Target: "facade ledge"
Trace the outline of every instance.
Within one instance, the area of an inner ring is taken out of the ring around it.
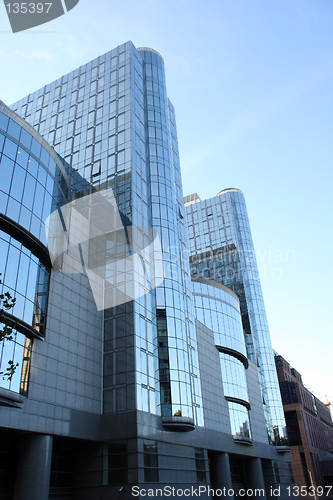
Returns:
[[[245,400],[242,399],[229,396],[225,396],[225,399],[228,401],[243,405],[245,407],[249,410],[251,410],[251,406],[249,402]]]
[[[2,316],[12,322],[15,329],[27,337],[42,340],[44,340],[44,337],[40,335],[38,331],[36,330],[30,325],[24,321],[11,314],[6,311],[2,311]]]
[[[7,406],[17,408],[22,408],[24,400],[23,396],[15,392],[8,389],[2,388],[0,386],[0,406]]]
[[[242,194],[244,194],[240,189],[236,188],[227,188],[225,189],[224,189],[218,192],[216,196],[219,196],[227,192],[234,192],[234,191],[238,192]]]
[[[215,281],[211,280],[211,279],[200,276],[194,277],[196,276],[191,276],[191,281],[194,282],[200,283],[217,288],[231,295],[239,304],[239,298],[234,291],[224,285]]]
[[[234,438],[235,443],[240,444],[251,446],[253,445],[253,442],[251,438],[245,436],[237,435],[233,435],[233,440]]]
[[[248,368],[249,364],[247,357],[245,356],[240,352],[230,348],[224,346],[216,345],[215,344],[216,349],[220,352],[222,352],[226,354],[228,354],[234,357],[243,363],[243,364],[246,369]]]
[[[276,451],[279,453],[286,453],[290,452],[290,448],[291,447],[283,445],[285,446],[276,446]]]
[[[193,418],[184,417],[178,416],[170,416],[168,417],[162,417],[162,425],[167,428],[173,431],[186,432],[187,432],[191,431],[195,429],[194,421]]]

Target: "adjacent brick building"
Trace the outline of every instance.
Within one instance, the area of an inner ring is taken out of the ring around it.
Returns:
[[[331,486],[330,474],[325,473],[322,460],[324,456],[330,456],[329,451],[333,449],[333,424],[330,413],[329,408],[317,398],[304,386],[301,375],[280,355],[276,355],[275,360],[286,422],[295,479],[298,486]],[[329,496],[333,495],[332,490]]]

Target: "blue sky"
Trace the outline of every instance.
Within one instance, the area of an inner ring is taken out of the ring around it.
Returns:
[[[0,7],[0,99],[9,104],[129,39],[137,46],[149,46],[159,51],[165,60],[168,94],[176,109],[184,194],[198,192],[202,199],[213,197],[223,188],[238,187],[245,193],[258,260],[273,345],[303,376],[303,382],[323,400],[326,393],[333,403],[332,279],[332,198],[333,176],[332,160],[333,74],[333,4],[331,0],[151,0],[114,2],[80,0],[79,4],[68,14],[43,26],[12,35],[4,6]]]

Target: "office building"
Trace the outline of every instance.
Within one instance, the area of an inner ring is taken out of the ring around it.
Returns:
[[[278,446],[286,445],[285,424],[277,377],[275,372],[274,353],[272,348],[256,259],[247,210],[243,193],[238,189],[226,189],[218,193],[216,197],[202,201],[196,193],[185,198],[189,243],[189,256],[191,268],[191,274],[193,279],[205,277],[231,288],[239,298],[245,339],[245,347],[246,355],[257,367],[269,442]]]
[[[329,486],[333,487],[333,424],[329,409],[326,405],[313,395],[311,391],[304,386],[301,375],[280,355],[275,354],[275,360],[286,422],[293,467],[296,483],[300,487],[314,486],[315,488]],[[324,493],[331,493],[327,496],[333,497],[333,492],[327,489]]]
[[[4,286],[28,306],[12,310],[19,334],[20,346],[26,341],[30,355],[18,351],[23,358],[10,385],[1,380],[1,450],[7,487],[2,498],[29,499],[80,499],[132,498],[132,487],[161,489],[168,485],[181,489],[203,486],[235,488],[265,488],[268,497],[271,487],[292,485],[291,459],[280,430],[275,432],[274,446],[268,442],[258,369],[249,356],[241,318],[239,297],[232,290],[210,278],[192,283],[191,278],[174,109],[167,97],[163,59],[154,49],[136,49],[130,41],[17,102],[10,110],[1,104],[1,133],[4,137],[1,166],[12,165],[3,197],[1,222],[12,282],[2,266]],[[27,265],[19,266],[23,254],[44,270],[27,277]],[[16,189],[16,174],[22,187]],[[27,282],[34,290],[21,288]],[[16,248],[12,255],[9,243]],[[30,164],[38,166],[30,172]]]

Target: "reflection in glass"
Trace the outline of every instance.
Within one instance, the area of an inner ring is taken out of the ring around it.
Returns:
[[[222,375],[223,387],[225,396],[241,399],[248,402],[248,395],[245,368],[242,362],[236,358],[225,353],[219,352]]]
[[[49,272],[46,268],[32,252],[17,240],[6,233],[0,230],[1,266],[0,271],[3,277],[2,290],[7,290],[17,299],[16,304],[11,312],[20,319],[31,325],[41,336],[45,335],[46,312],[49,283]]]
[[[171,393],[170,378],[169,355],[167,331],[167,322],[165,310],[157,310],[157,324],[158,346],[159,370],[160,391],[161,407],[161,416],[172,416],[172,406]]]
[[[103,382],[104,386],[103,405],[103,413],[123,412],[135,409],[134,368],[133,323],[133,303],[129,302],[121,306],[110,308],[105,310],[104,333],[104,365]]]
[[[232,289],[239,298],[242,317],[242,326],[244,331],[247,357],[258,366],[258,375],[268,433],[268,441],[273,444],[280,442],[284,433],[284,419],[283,410],[278,392],[278,385],[273,353],[269,332],[251,232],[245,201],[242,192],[236,189],[227,189],[219,193],[215,198],[187,205],[187,219],[190,236],[190,263],[193,276],[207,277]]]
[[[228,401],[228,404],[230,419],[232,434],[234,436],[243,436],[251,439],[251,432],[250,427],[248,410],[243,405],[233,402]]]
[[[19,364],[11,380],[4,379],[3,376],[0,376],[0,386],[23,395],[27,395],[27,390],[30,367],[32,347],[32,340],[27,338],[23,335],[15,330],[13,330],[13,340],[5,340],[0,343],[0,372],[6,372],[9,360],[13,360],[14,365]]]

